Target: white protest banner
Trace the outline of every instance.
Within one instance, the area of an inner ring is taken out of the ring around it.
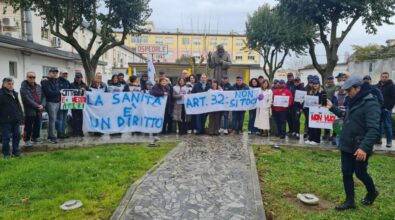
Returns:
[[[288,107],[289,105],[289,101],[290,97],[288,96],[274,96],[273,105],[275,107]]]
[[[86,97],[82,96],[81,95],[80,91],[77,89],[64,89],[66,90],[61,90],[61,104],[60,108],[61,110],[78,109],[83,110],[86,102]]]
[[[334,114],[330,112],[328,108],[324,107],[310,107],[309,110],[309,128],[331,129],[332,129],[333,125],[334,122],[337,118]]]
[[[148,94],[135,92],[131,93],[127,92],[113,93],[89,92],[87,94],[87,102],[83,114],[83,119],[84,131],[90,132],[111,133],[140,132],[147,133],[160,133],[162,129],[167,98],[168,97],[155,97]]]
[[[305,100],[304,107],[309,108],[314,107],[318,107],[319,105],[319,96],[314,96],[306,95]]]
[[[295,97],[294,101],[299,103],[303,103],[305,100],[305,96],[307,95],[307,91],[297,90],[295,92]]]
[[[184,96],[184,103],[187,114],[192,115],[206,113],[210,112],[227,111],[244,111],[254,109],[256,108],[258,93],[259,95],[259,89],[249,90],[223,91],[212,91],[200,93],[192,94],[188,94]]]

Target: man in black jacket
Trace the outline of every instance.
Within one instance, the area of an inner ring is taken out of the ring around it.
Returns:
[[[24,130],[25,134],[24,136],[25,146],[28,147],[38,143],[38,138],[40,137],[41,121],[41,115],[44,109],[45,103],[45,98],[40,85],[35,82],[36,76],[36,72],[28,72],[26,80],[22,82],[20,91],[22,102],[24,107],[25,119],[25,125]]]
[[[234,133],[239,134],[243,132],[243,128],[245,113],[245,111],[233,111],[232,114],[232,122],[233,132],[236,132]],[[236,84],[234,84],[233,89],[234,90],[247,90],[249,89],[247,85],[244,82],[243,84],[243,79],[241,76],[237,76],[236,80]]]
[[[206,74],[202,74],[199,82],[195,83],[194,87],[192,89],[192,93],[198,93],[207,92],[210,88],[210,84],[208,83]],[[195,115],[196,129],[196,135],[200,135],[204,134],[205,126],[207,118],[207,113],[203,113],[205,114],[201,114]]]
[[[47,102],[46,103],[46,110],[48,114],[49,119],[48,124],[48,138],[50,142],[55,144],[58,143],[57,139],[55,135],[55,127],[57,119],[57,115],[60,107],[60,100],[61,98],[59,82],[57,76],[58,78],[58,69],[56,68],[51,68],[49,71],[49,76],[48,80],[46,80],[42,81],[42,89],[44,93]]]
[[[382,115],[381,134],[383,134],[385,128],[385,131],[387,139],[387,145],[386,143],[387,148],[391,148],[392,146],[392,139],[393,135],[392,126],[392,110],[395,104],[395,86],[393,82],[389,77],[389,73],[384,71],[381,75],[381,79],[379,83],[377,84],[377,88],[379,88],[384,98],[384,103],[383,108]]]
[[[82,130],[83,120],[83,110],[77,109],[72,109],[72,117],[71,124],[73,132],[73,136],[78,137],[83,137],[84,135]],[[75,77],[74,81],[71,85],[72,88],[78,90],[77,94],[80,96],[84,96],[88,88],[86,84],[83,81],[83,77],[81,73],[77,72],[76,74],[75,72]]]
[[[2,152],[5,159],[8,159],[10,156],[10,148],[9,144],[10,140],[10,134],[12,134],[12,154],[16,157],[20,156],[19,146],[20,136],[20,132],[19,127],[22,121],[22,109],[20,103],[18,99],[18,93],[14,91],[14,82],[12,78],[4,78],[3,81],[2,87],[0,90],[0,125],[2,133]]]
[[[62,139],[67,138],[70,136],[67,136],[65,131],[67,126],[67,116],[68,110],[65,110],[59,109],[57,116],[57,122],[56,126],[58,133],[58,138]],[[70,89],[72,89],[71,83],[67,80],[68,76],[68,73],[66,72],[61,72],[59,79],[58,77],[59,87],[60,91]]]
[[[221,128],[223,129],[223,133],[226,134],[230,133],[232,132],[231,127],[233,126],[229,125],[229,122],[231,122],[231,111],[224,111],[221,117],[222,117]],[[229,83],[228,76],[223,76],[221,81],[220,86],[221,87],[223,91],[228,91],[232,90],[232,85]]]

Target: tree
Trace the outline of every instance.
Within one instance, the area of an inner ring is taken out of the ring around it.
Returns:
[[[123,45],[128,34],[137,34],[145,31],[143,27],[147,18],[151,15],[151,10],[148,5],[149,0],[65,0],[61,1],[57,0],[49,0],[45,1],[33,0],[6,0],[7,4],[12,6],[16,11],[22,9],[30,9],[43,18],[54,36],[58,37],[75,48],[81,58],[88,82],[92,81],[100,58],[105,52],[117,46]],[[92,33],[92,37],[87,46],[83,45],[75,38],[74,33],[77,29],[82,26],[83,22],[87,23],[87,27]],[[96,51],[92,51],[95,43],[98,44]],[[121,32],[120,38],[115,35],[116,31]],[[100,35],[100,42],[96,41]]]
[[[205,60],[202,54],[201,58],[200,56],[200,60],[198,63],[195,57],[183,55],[181,57],[177,58],[176,63],[179,64],[189,64],[191,66],[191,70],[192,74],[196,74],[199,69],[201,68],[202,64]]]
[[[297,24],[287,25],[291,23],[285,22],[285,18],[281,17],[276,8],[272,9],[268,4],[265,4],[256,10],[251,17],[249,14],[246,24],[246,28],[247,40],[246,44],[248,48],[258,52],[262,56],[264,61],[263,70],[266,76],[272,81],[277,70],[282,67],[286,58],[292,51],[299,55],[307,48],[307,43],[304,36],[308,34],[305,28]]]
[[[333,71],[339,60],[337,53],[340,46],[355,24],[361,19],[367,33],[375,34],[378,26],[385,24],[392,24],[390,19],[394,14],[395,4],[395,0],[308,0],[278,0],[280,10],[283,15],[293,22],[310,24],[317,30],[318,40],[307,36],[306,39],[309,45],[309,53],[311,57],[313,65],[323,78],[333,75]],[[327,62],[325,66],[319,64],[317,59],[316,50],[316,44],[322,43],[325,49]],[[339,30],[342,23],[346,24],[344,30]]]

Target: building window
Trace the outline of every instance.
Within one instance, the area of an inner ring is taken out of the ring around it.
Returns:
[[[54,67],[47,66],[43,66],[43,74],[41,75],[46,76],[48,76],[49,72],[50,69]]]
[[[226,45],[228,45],[228,40],[224,39],[223,39],[221,44],[225,46]]]
[[[235,59],[236,60],[242,60],[243,59],[243,55],[241,54],[236,54]]]
[[[161,37],[156,37],[155,39],[155,43],[158,44],[163,44],[163,38]]]
[[[193,45],[200,45],[201,44],[200,39],[193,39],[192,42]]]
[[[210,41],[210,45],[216,46],[217,44],[217,40],[215,39],[211,39]]]
[[[172,44],[173,42],[173,37],[167,37],[166,40],[167,45],[168,44]]]
[[[133,38],[132,36],[131,42],[134,43],[139,44],[144,43],[148,43],[148,37],[146,36],[134,36]]]
[[[244,46],[244,44],[243,40],[239,39],[237,39],[236,42],[236,46]]]
[[[183,38],[182,40],[182,44],[185,45],[189,45],[189,38]]]
[[[9,72],[10,76],[16,78],[17,76],[17,62],[11,61],[9,63]]]
[[[251,53],[249,54],[248,55],[248,60],[255,60],[255,55]]]

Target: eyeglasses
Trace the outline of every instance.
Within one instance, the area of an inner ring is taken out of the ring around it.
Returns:
[[[34,76],[30,76],[27,78],[32,79],[36,79],[36,77]]]

